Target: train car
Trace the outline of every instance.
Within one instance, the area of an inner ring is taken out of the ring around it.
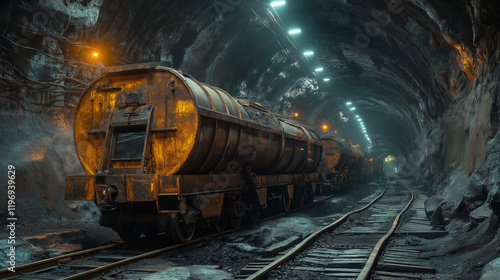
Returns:
[[[321,138],[323,146],[323,160],[320,166],[320,170],[325,176],[325,177],[332,186],[343,186],[347,184],[353,184],[357,182],[355,181],[361,177],[365,159],[363,154],[360,150],[337,138],[332,136],[325,136]]]
[[[383,165],[384,161],[380,159],[376,158],[370,158],[369,163],[371,167],[372,171],[372,173],[371,175],[374,180],[383,176]]]
[[[184,242],[191,239],[198,225],[210,226],[217,231],[223,230],[228,222],[234,227],[238,227],[243,219],[255,220],[262,209],[266,209],[271,201],[278,202],[285,212],[293,205],[301,206],[311,200],[321,179],[317,170],[322,154],[321,139],[315,131],[303,125],[278,117],[259,104],[233,98],[225,91],[199,82],[190,76],[172,69],[152,64],[141,64],[109,68],[82,93],[76,108],[74,123],[74,139],[77,155],[87,175],[66,176],[65,200],[94,200],[102,215],[100,224],[114,229],[124,240],[133,241],[143,233],[150,235],[167,231],[176,242]]]

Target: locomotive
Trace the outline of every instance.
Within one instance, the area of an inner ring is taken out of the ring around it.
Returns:
[[[314,194],[321,190],[325,177],[318,169],[321,159],[325,159],[324,170],[329,178],[344,182],[357,169],[364,156],[356,149],[333,144],[338,142],[333,138],[321,138],[314,130],[305,125],[276,115],[257,103],[234,98],[221,89],[201,83],[188,75],[169,68],[153,64],[138,64],[106,68],[101,77],[88,86],[79,99],[76,109],[74,123],[74,137],[76,152],[87,175],[66,176],[65,200],[94,200],[102,214],[100,225],[113,228],[125,241],[133,241],[143,233],[147,236],[166,231],[176,243],[191,240],[198,225],[208,226],[219,233],[229,224],[236,229],[244,219],[255,222],[263,209],[276,204],[286,213],[292,206],[299,207],[312,201]],[[322,156],[324,146],[326,153]]]

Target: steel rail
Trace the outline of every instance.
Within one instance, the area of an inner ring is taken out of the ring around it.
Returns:
[[[253,274],[248,276],[245,280],[251,280],[260,279],[264,277],[272,270],[273,270],[280,265],[292,259],[299,253],[303,251],[323,234],[330,232],[337,228],[344,223],[348,219],[350,215],[363,211],[371,206],[383,196],[387,190],[388,186],[382,191],[382,193],[365,206],[356,210],[351,211],[333,223],[310,235],[290,251],[284,255],[261,269]]]
[[[11,278],[21,274],[24,274],[39,271],[78,259],[94,255],[124,246],[125,243],[115,243],[117,244],[112,244],[67,254],[22,265],[16,267],[15,272],[12,272],[7,269],[0,270],[0,279]],[[230,233],[250,228],[253,225],[247,225],[234,229],[226,230],[226,231],[201,237],[186,243],[178,244],[149,252],[100,267],[72,276],[61,279],[67,280],[72,279],[88,279],[104,273],[114,268],[118,267],[144,259],[151,258],[182,247],[205,242]],[[332,198],[337,195],[330,195],[310,204],[282,213],[268,217],[259,221],[262,222],[272,219],[291,214],[298,211]]]
[[[391,229],[380,239],[370,255],[369,259],[360,273],[357,278],[357,280],[366,280],[370,279],[371,273],[376,265],[377,261],[385,246],[387,242],[394,232],[399,223],[400,218],[405,211],[409,208],[414,199],[414,194],[412,190],[406,186],[405,187],[409,190],[411,194],[411,199],[403,210],[398,214],[393,222]]]
[[[98,254],[101,252],[116,249],[123,247],[125,243],[117,243],[89,249],[67,254],[46,259],[22,265],[16,266],[14,272],[4,269],[0,270],[0,279],[17,276],[17,275],[32,272],[37,271],[64,263],[77,259]]]
[[[234,232],[246,229],[253,225],[247,225],[242,227],[235,229],[228,230],[223,232],[201,237],[195,240],[188,242],[171,246],[146,253],[132,257],[116,262],[87,271],[71,276],[65,278],[59,279],[62,280],[89,279],[100,275],[115,268],[116,268],[148,258],[152,258],[163,254],[170,251],[180,248],[212,240],[218,237]],[[331,195],[315,202],[307,205],[303,207],[295,209],[291,211],[272,216],[262,220],[258,222],[260,222],[290,214],[297,211],[302,210],[308,206],[322,202],[335,196]]]
[[[116,268],[148,258],[152,258],[173,250],[187,246],[204,242],[208,239],[204,237],[186,243],[178,244],[153,251],[135,256],[116,262],[103,266],[98,267],[84,272],[60,279],[61,280],[87,279],[90,279],[97,276],[101,275],[106,272]]]

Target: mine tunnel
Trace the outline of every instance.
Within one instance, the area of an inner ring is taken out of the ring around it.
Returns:
[[[188,242],[233,228],[234,232],[196,248],[153,259],[147,271],[173,279],[238,279],[257,270],[249,264],[280,257],[276,250],[291,250],[301,241],[382,193],[395,196],[349,225],[353,228],[321,240],[324,250],[343,250],[348,247],[361,255],[368,249],[360,246],[382,231],[369,218],[387,216],[408,198],[400,193],[412,189],[413,204],[402,216],[401,221],[416,224],[398,226],[383,252],[406,258],[418,254],[418,259],[401,264],[383,254],[369,271],[371,279],[497,279],[500,274],[500,145],[499,122],[500,2],[493,0],[306,0],[133,1],[104,0],[6,1],[0,3],[1,137],[2,224],[2,278],[36,279],[15,269],[34,262],[116,242],[135,249]],[[325,266],[324,252],[291,261],[287,267],[266,274],[269,279],[314,279],[356,278],[362,267],[343,268],[335,262]],[[89,261],[78,268],[88,271],[98,266]],[[267,223],[277,212],[289,215]]]

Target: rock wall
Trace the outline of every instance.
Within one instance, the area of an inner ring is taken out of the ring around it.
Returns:
[[[0,154],[1,161],[0,168],[5,171],[9,165],[15,166],[16,205],[15,212],[20,224],[29,224],[44,221],[55,222],[70,218],[78,218],[95,221],[97,219],[96,210],[92,205],[84,203],[75,204],[64,200],[64,186],[65,176],[69,174],[83,174],[83,170],[74,151],[74,147],[72,127],[72,111],[64,108],[45,108],[43,113],[40,108],[26,104],[22,110],[3,109],[0,113],[0,135],[2,135],[0,142],[1,149]],[[7,182],[7,172],[2,172],[0,180]],[[1,188],[0,195],[6,197],[6,188]],[[1,211],[0,216],[6,220],[7,211]],[[77,210],[87,209],[81,213]]]
[[[498,4],[493,1],[464,1],[472,25],[460,26],[463,30],[452,37],[447,37],[448,43],[458,49],[456,61],[452,66],[447,82],[449,94],[453,101],[433,127],[429,129],[428,135],[438,135],[438,137],[428,137],[430,145],[420,167],[420,179],[425,179],[430,191],[436,194],[427,203],[428,214],[438,223],[446,225],[455,230],[469,230],[491,215],[492,211],[489,204],[498,186],[498,144],[500,92],[500,70],[497,65],[500,61]],[[446,25],[453,25],[452,21],[444,17],[438,21]],[[457,225],[467,224],[462,228]],[[450,27],[443,30],[454,29]]]

